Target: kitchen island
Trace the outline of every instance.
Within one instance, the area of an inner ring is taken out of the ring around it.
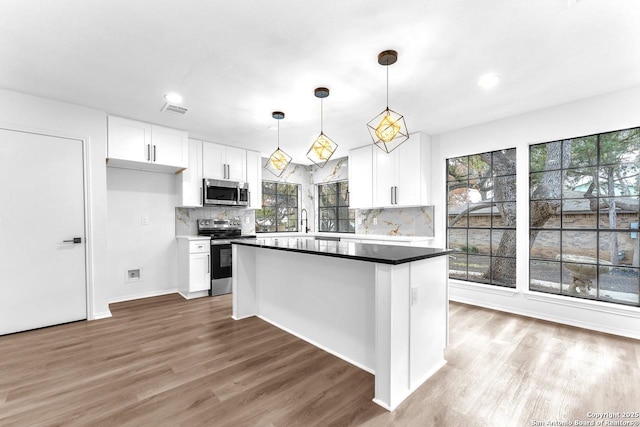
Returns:
[[[445,363],[444,352],[448,339],[448,254],[453,251],[445,249],[317,240],[309,238],[260,238],[232,241],[233,318],[237,320],[255,315],[278,327],[373,374],[375,378],[374,402],[389,410],[396,407]]]

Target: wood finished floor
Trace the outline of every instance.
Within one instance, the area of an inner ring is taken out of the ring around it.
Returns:
[[[535,421],[589,420],[587,412],[640,411],[640,342],[455,303],[450,306],[450,346],[445,355],[449,363],[391,414],[373,403],[374,377],[256,318],[232,321],[230,296],[186,301],[177,294],[111,305],[113,319],[76,323],[0,337],[0,426],[76,425],[89,426],[298,426],[322,425],[421,426],[530,426]]]

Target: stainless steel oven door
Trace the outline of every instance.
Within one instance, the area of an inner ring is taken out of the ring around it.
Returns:
[[[232,262],[232,246],[228,240],[215,242],[217,240],[211,240],[211,286],[210,295],[214,296],[217,295],[227,294],[231,292]]]

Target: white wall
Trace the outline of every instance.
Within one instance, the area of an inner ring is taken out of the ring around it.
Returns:
[[[434,246],[446,246],[446,177],[445,162],[447,158],[508,148],[517,147],[517,240],[517,287],[515,291],[460,281],[450,280],[450,297],[454,300],[607,332],[640,338],[640,308],[628,307],[532,292],[528,291],[528,147],[532,144],[640,126],[640,86],[571,103],[434,136],[432,140],[432,191],[435,210],[435,233]]]
[[[171,174],[159,173],[108,167],[107,173],[108,230],[107,245],[108,268],[107,277],[109,292],[109,302],[121,301],[175,292],[177,291],[177,242],[175,236],[175,208],[178,200],[175,176]],[[126,269],[141,269],[141,281],[126,282]],[[148,217],[148,225],[142,225],[142,216]]]
[[[3,126],[13,129],[34,131],[86,140],[88,162],[87,166],[89,194],[88,204],[87,245],[90,257],[87,264],[89,277],[88,290],[89,301],[88,314],[90,319],[111,315],[108,308],[108,292],[106,284],[106,229],[107,215],[105,158],[106,154],[106,114],[101,111],[24,94],[0,89],[0,122]],[[43,214],[46,214],[46,207],[43,207]]]

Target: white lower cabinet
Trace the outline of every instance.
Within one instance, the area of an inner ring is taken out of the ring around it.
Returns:
[[[211,284],[210,260],[210,239],[190,239],[187,237],[180,237],[178,245],[178,270],[179,292],[184,298],[189,299],[200,297],[208,295]]]

